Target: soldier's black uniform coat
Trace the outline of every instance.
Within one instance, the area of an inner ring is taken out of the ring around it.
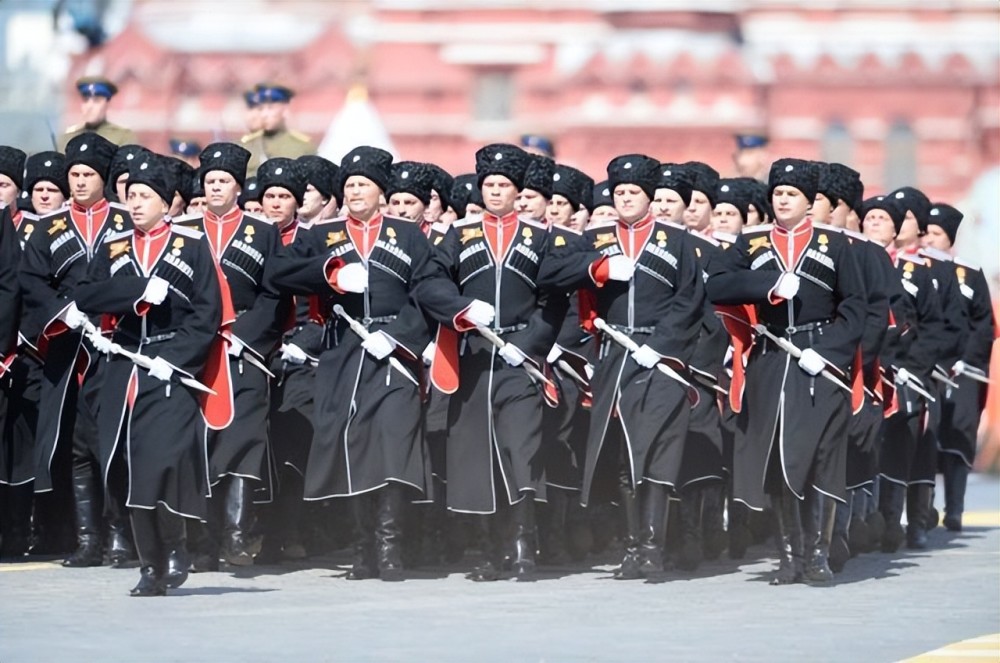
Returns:
[[[93,447],[111,443],[95,439],[96,411],[101,376],[93,347],[78,331],[67,331],[58,319],[72,301],[74,288],[86,274],[89,264],[106,235],[131,229],[131,219],[123,206],[101,200],[88,210],[71,205],[40,218],[24,247],[19,274],[25,314],[21,329],[27,338],[45,357],[39,400],[39,410],[46,414],[39,419],[35,440],[35,493],[52,491],[51,466],[61,438],[72,435],[76,446]],[[78,373],[85,376],[82,388],[76,378]],[[96,447],[90,449],[95,457],[101,456]]]
[[[536,499],[545,500],[544,458],[541,449],[543,395],[541,387],[534,384],[522,367],[512,367],[498,354],[494,346],[472,330],[460,337],[457,363],[458,385],[450,400],[447,450],[448,508],[459,512],[495,513],[498,498],[513,504],[529,492]],[[548,256],[553,239],[545,226],[531,219],[507,217],[498,223],[490,214],[490,225],[500,224],[506,251],[497,257],[486,236],[486,217],[476,214],[452,225],[435,251],[436,277],[422,286],[418,294],[422,307],[447,330],[440,330],[433,374],[437,375],[443,357],[449,352],[444,340],[455,327],[456,320],[475,298],[495,306],[494,330],[540,366],[553,344],[566,311],[564,294],[546,297]]]
[[[709,265],[708,297],[717,304],[754,304],[759,321],[800,348],[813,348],[834,368],[847,376],[864,329],[865,302],[862,278],[845,236],[817,228],[808,219],[789,232],[776,226],[753,227]],[[846,429],[850,408],[850,395],[820,376],[812,377],[800,368],[790,355],[759,336],[755,341],[747,365],[743,408],[738,420],[734,455],[733,496],[756,510],[764,507],[764,492],[778,493],[783,481],[795,495],[802,497],[809,485],[842,501],[845,497]],[[794,271],[802,280],[797,294],[789,301],[772,299],[772,291],[783,271]]]
[[[9,210],[5,208],[0,215],[0,387],[0,431],[3,435],[3,441],[0,445],[3,455],[0,459],[0,483],[20,483],[11,480],[11,473],[10,461],[7,457],[11,438],[8,434],[8,418],[12,422],[17,416],[17,411],[10,407],[10,399],[8,395],[11,383],[9,369],[17,343],[17,335],[20,316],[20,294],[17,276],[17,267],[19,259],[19,251],[16,233]]]
[[[896,329],[890,332],[883,355],[886,366],[897,369],[904,368],[919,379],[926,390],[933,392],[931,373],[942,352],[951,342],[946,336],[939,296],[933,284],[933,275],[925,260],[918,255],[900,253],[890,265],[888,280],[891,284],[890,301]],[[921,443],[922,417],[925,411],[924,399],[907,386],[896,387],[898,410],[885,421],[878,471],[883,478],[900,484],[932,482],[936,468],[936,451],[931,444]],[[893,374],[891,370],[886,372],[891,381]]]
[[[221,323],[223,306],[217,272],[207,241],[201,232],[170,224],[165,228],[169,236],[158,255],[150,253],[146,263],[136,250],[137,240],[132,231],[108,235],[97,250],[87,275],[74,290],[79,309],[91,315],[109,314],[117,320],[111,339],[128,350],[168,361],[178,374],[200,377]],[[129,492],[126,504],[132,508],[155,509],[158,503],[180,515],[200,519],[206,517],[206,499],[209,493],[205,422],[200,410],[197,392],[181,385],[174,377],[169,387],[118,354],[98,359],[107,366],[99,402],[98,431],[102,439],[121,446],[129,472]],[[167,299],[159,305],[146,308],[140,302],[149,279],[156,275],[170,283]],[[106,477],[117,448],[103,443],[101,462]]]
[[[603,225],[586,231],[583,252],[561,272],[560,287],[585,288],[592,294],[595,314],[631,337],[639,345],[647,344],[661,356],[674,361],[675,368],[687,364],[701,329],[704,306],[704,287],[689,234],[682,226],[647,217],[632,224]],[[688,427],[690,406],[686,387],[655,369],[646,369],[636,363],[625,349],[608,339],[603,339],[593,383],[594,399],[589,430],[581,500],[586,505],[591,499],[608,500],[618,485],[620,468],[634,486],[646,480],[672,486],[677,485]],[[602,258],[624,254],[623,245],[630,234],[647,233],[644,241],[629,239],[637,269],[629,282],[608,281],[598,286],[591,272]]]
[[[208,221],[203,217],[188,216],[177,219],[174,223],[204,232],[225,278],[237,318],[230,331],[258,361],[266,366],[277,345],[291,305],[290,298],[280,296],[269,280],[273,262],[280,248],[279,231],[271,222],[234,210],[223,217],[223,223]],[[231,356],[229,360],[235,416],[229,426],[209,433],[210,476],[214,486],[227,474],[260,481],[257,502],[270,500],[273,475],[268,433],[269,377],[247,361]]]
[[[348,232],[348,220],[343,218],[314,224],[301,232],[276,262],[274,284],[283,292],[294,295],[320,295],[327,326],[324,347],[315,375],[314,433],[305,474],[305,499],[314,500],[359,494],[381,488],[391,481],[406,484],[425,494],[429,481],[429,465],[423,440],[420,389],[390,367],[387,359],[379,361],[361,347],[362,340],[331,309],[339,303],[351,317],[366,323],[370,332],[383,330],[399,344],[395,353],[412,375],[419,376],[419,359],[430,338],[427,321],[413,300],[412,290],[429,275],[430,248],[418,226],[404,219],[383,216],[368,257],[364,258]],[[367,265],[370,285],[365,293],[339,293],[328,282],[330,269],[360,261]]]

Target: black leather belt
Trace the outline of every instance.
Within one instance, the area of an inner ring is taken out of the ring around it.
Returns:
[[[632,327],[621,325],[608,323],[609,327],[617,331],[628,335],[637,334],[651,334],[655,332],[655,327],[651,326],[646,326]]]
[[[791,337],[803,333],[811,332],[821,328],[831,323],[831,320],[825,320],[806,323],[801,325],[789,326],[784,328],[773,325],[767,325],[767,330],[776,336]]]

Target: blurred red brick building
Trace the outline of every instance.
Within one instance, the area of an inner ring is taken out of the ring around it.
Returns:
[[[935,198],[957,198],[981,172],[1000,163],[1000,8],[994,0],[930,0],[918,4],[896,0],[793,2],[786,0],[705,0],[701,2],[518,0],[410,0],[183,2],[137,1],[127,27],[98,50],[77,58],[66,91],[75,75],[99,71],[118,81],[122,92],[113,105],[112,120],[136,129],[148,147],[164,149],[171,134],[199,139],[236,138],[243,132],[241,91],[262,79],[278,79],[299,90],[293,105],[294,126],[320,141],[353,85],[363,83],[401,158],[431,160],[457,173],[472,169],[474,150],[488,140],[514,140],[522,132],[539,132],[554,139],[558,158],[599,176],[610,156],[627,151],[642,151],[667,161],[700,159],[730,173],[734,132],[752,128],[772,137],[772,154],[843,161],[861,170],[871,192],[913,181]],[[77,121],[72,102],[65,123]]]

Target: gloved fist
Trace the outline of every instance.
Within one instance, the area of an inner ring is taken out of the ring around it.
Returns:
[[[336,274],[337,288],[345,292],[362,293],[368,288],[368,270],[363,264],[357,263],[349,263],[338,270]]]
[[[951,368],[951,374],[954,376],[960,376],[964,374],[969,366],[962,360],[958,360]]]
[[[906,368],[900,368],[895,371],[895,375],[894,380],[897,385],[901,385],[905,384],[911,380],[913,376]]]
[[[430,366],[432,364],[433,360],[436,350],[436,343],[432,340],[424,349],[421,356],[423,361],[426,366]]]
[[[795,274],[786,271],[779,278],[774,289],[774,294],[782,299],[789,300],[793,298],[798,292],[800,285],[800,278]]]
[[[87,323],[89,319],[85,314],[80,311],[74,302],[71,302],[61,315],[60,318],[70,329],[75,330]]]
[[[169,283],[164,279],[158,276],[154,276],[149,279],[141,300],[155,306],[163,303],[167,296],[169,291]]]
[[[393,352],[396,344],[390,339],[388,335],[381,331],[377,331],[370,334],[368,338],[362,342],[362,347],[377,360],[382,360],[389,356]]]
[[[308,358],[305,352],[295,344],[289,343],[282,345],[280,359],[283,362],[295,365],[301,365],[305,364]]]
[[[510,366],[515,367],[519,366],[524,362],[527,357],[527,355],[514,345],[508,342],[504,347],[497,351],[498,353]]]
[[[609,279],[617,281],[629,281],[633,277],[635,269],[635,264],[631,259],[624,255],[616,255],[608,258]]]
[[[116,344],[114,343],[108,338],[101,334],[97,334],[90,337],[90,339],[92,344],[97,351],[105,355],[110,354],[114,351]]]
[[[811,348],[808,348],[803,350],[798,362],[799,367],[811,376],[815,376],[821,373],[826,368],[826,363],[821,355]]]
[[[495,308],[489,303],[479,300],[473,300],[464,313],[463,316],[469,323],[477,327],[487,327],[492,324],[495,318]]]
[[[239,339],[234,336],[230,336],[227,351],[229,355],[235,358],[240,357],[243,353],[245,346]]]
[[[661,359],[660,355],[648,345],[644,344],[631,354],[633,360],[643,368],[650,369],[657,365]]]
[[[160,357],[156,357],[152,361],[148,371],[150,376],[165,382],[169,382],[174,371],[170,364]]]

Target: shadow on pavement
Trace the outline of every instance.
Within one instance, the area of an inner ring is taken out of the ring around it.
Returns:
[[[168,596],[211,596],[236,593],[261,593],[278,591],[277,589],[259,588],[223,587],[184,587],[177,589],[168,591]]]

